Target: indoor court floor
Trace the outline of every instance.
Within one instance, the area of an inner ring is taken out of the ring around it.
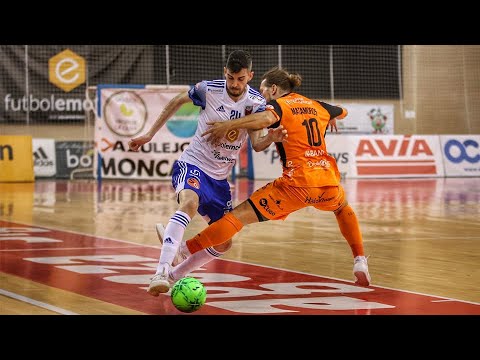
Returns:
[[[191,274],[204,283],[207,289],[207,304],[191,315],[207,314],[230,315],[261,314],[284,315],[339,314],[381,315],[400,314],[480,314],[480,178],[410,178],[406,179],[347,179],[343,181],[347,196],[360,221],[372,282],[366,289],[353,283],[353,257],[339,230],[333,213],[307,208],[292,214],[284,221],[274,221],[246,226],[234,239],[234,246],[222,259],[214,261]],[[166,225],[176,208],[175,197],[170,182],[69,180],[38,180],[34,183],[0,183],[0,314],[161,314],[184,315],[173,307],[168,294],[155,298],[147,294],[146,289],[157,265],[160,248],[154,226],[158,221]],[[239,178],[234,182],[233,195],[235,205],[245,200],[252,191],[268,182]],[[185,231],[189,239],[206,226],[202,217],[196,216]]]

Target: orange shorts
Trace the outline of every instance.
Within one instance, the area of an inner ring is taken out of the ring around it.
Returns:
[[[345,194],[344,189],[340,183],[338,186],[312,187],[295,187],[288,185],[284,178],[279,178],[255,191],[249,198],[259,212],[266,218],[270,220],[285,220],[288,215],[304,207],[311,206],[324,211],[335,211],[345,202]]]

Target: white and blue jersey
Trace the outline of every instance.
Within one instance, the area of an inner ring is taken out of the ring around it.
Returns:
[[[235,164],[239,151],[247,139],[249,133],[244,129],[231,131],[217,146],[208,143],[201,135],[210,127],[205,122],[218,121],[227,121],[239,118],[252,113],[260,112],[265,110],[266,100],[259,92],[248,86],[244,95],[236,103],[231,99],[226,90],[226,80],[216,80],[212,81],[203,81],[197,84],[189,90],[189,95],[194,104],[201,107],[197,129],[192,141],[173,166],[172,173],[172,184],[177,194],[185,188],[196,192],[199,197],[199,203],[198,212],[210,223],[216,221],[232,209],[232,202],[230,186],[227,180],[228,175]]]
[[[231,99],[226,90],[226,80],[216,80],[212,81],[201,81],[189,90],[189,95],[194,104],[201,107],[198,124],[196,132],[189,145],[179,158],[179,160],[197,166],[208,175],[214,179],[221,180],[226,179],[237,159],[240,149],[247,140],[248,133],[246,129],[233,130],[216,146],[207,142],[201,134],[208,130],[209,126],[205,122],[218,121],[229,121],[254,113],[264,111],[266,103],[265,98],[257,91],[248,85],[243,96],[236,103]]]

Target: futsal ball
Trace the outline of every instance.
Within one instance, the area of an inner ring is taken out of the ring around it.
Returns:
[[[176,282],[173,287],[171,291],[171,298],[172,302],[177,309],[182,312],[189,313],[196,311],[202,307],[205,303],[207,295],[206,289],[202,283],[198,280],[192,277],[184,277]]]

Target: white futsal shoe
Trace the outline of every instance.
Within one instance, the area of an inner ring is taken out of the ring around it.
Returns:
[[[160,293],[167,293],[171,287],[175,282],[171,273],[171,269],[169,264],[165,263],[160,273],[155,274],[152,278],[148,289],[147,290],[148,293],[153,296],[158,297]]]
[[[362,286],[369,286],[371,282],[371,278],[369,274],[367,258],[364,256],[359,256],[355,257],[354,262],[353,273],[356,279],[355,284]]]

